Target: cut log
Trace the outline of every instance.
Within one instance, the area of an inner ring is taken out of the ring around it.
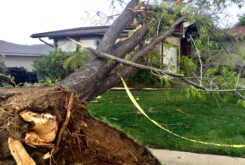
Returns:
[[[9,89],[0,89],[0,146],[4,146],[0,148],[0,163],[7,164],[13,160],[8,147],[5,143],[8,137],[18,140],[22,142],[27,152],[34,160],[38,164],[63,164],[104,165],[112,164],[115,165],[123,164],[136,165],[156,165],[161,163],[144,147],[135,142],[122,132],[100,121],[93,118],[86,109],[86,103],[79,100],[78,97],[74,91],[64,89],[58,86],[54,87],[19,88]],[[41,146],[34,143],[30,146],[26,144],[25,135],[33,131],[39,138],[43,139],[45,133],[51,132],[57,128],[54,121],[57,121],[58,125],[58,130],[55,137],[52,132],[52,137],[41,142],[52,144],[53,149],[48,145]],[[40,117],[47,120],[51,125],[47,132],[40,128],[34,121]],[[27,117],[23,117],[24,113],[38,118],[27,119]],[[46,153],[51,153],[50,158],[44,160],[43,157]],[[70,117],[67,117],[68,108],[70,112]],[[71,96],[75,96],[74,97],[71,103]],[[56,152],[50,152],[54,150]]]

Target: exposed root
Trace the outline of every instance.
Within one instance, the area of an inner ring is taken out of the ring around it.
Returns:
[[[62,164],[67,165],[71,164],[96,165],[107,165],[111,164],[116,165],[126,164],[133,165],[156,165],[160,164],[156,158],[144,147],[136,143],[122,132],[104,123],[93,118],[86,109],[86,103],[79,100],[74,91],[66,90],[59,87],[44,87],[40,88],[27,88],[3,90],[0,89],[0,110],[0,147],[0,158],[0,162],[13,162],[14,160],[9,151],[8,143],[6,144],[8,137],[12,137],[24,142],[23,145],[26,150],[26,154],[29,153],[36,164],[44,165],[49,164]],[[28,115],[21,119],[23,114]],[[28,145],[24,144],[29,140]],[[56,127],[58,130],[55,134]],[[52,147],[51,152],[49,147]],[[50,144],[49,146],[43,144]],[[7,163],[6,165],[11,165]]]
[[[56,134],[58,130],[58,124],[56,120],[56,116],[54,116],[49,113],[40,113],[42,114],[32,112],[28,110],[25,110],[21,112],[20,111],[20,115],[26,122],[30,122],[34,123],[34,126],[32,127],[30,132],[26,133],[25,140],[26,143],[31,145],[42,146],[48,146],[53,145],[49,143],[55,140]]]
[[[17,164],[18,165],[36,165],[35,161],[32,159],[26,151],[22,144],[19,140],[14,140],[13,138],[9,138],[8,141],[9,146],[11,153],[15,160]]]
[[[64,131],[68,124],[70,119],[71,111],[72,106],[74,98],[74,94],[72,93],[70,97],[69,102],[67,108],[67,112],[65,120],[60,130],[57,140],[53,153],[53,154],[56,153],[56,152],[58,149],[61,139],[62,136]]]
[[[61,142],[61,138],[64,132],[64,131],[68,124],[70,119],[71,111],[72,106],[74,98],[74,94],[72,93],[70,97],[69,102],[67,106],[67,112],[65,120],[63,123],[58,135],[57,139],[56,144],[51,151],[51,152],[44,155],[43,159],[47,159],[51,157],[51,159],[53,155],[58,151],[60,142]]]

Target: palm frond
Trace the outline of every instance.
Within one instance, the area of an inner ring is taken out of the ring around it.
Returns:
[[[73,70],[74,71],[83,65],[90,57],[91,56],[89,52],[84,50],[80,51],[74,52],[71,52],[69,56],[70,56],[70,57],[66,59],[63,65],[64,69],[68,69],[69,68]]]

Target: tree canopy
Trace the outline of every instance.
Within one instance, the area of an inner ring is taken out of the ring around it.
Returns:
[[[185,57],[184,63],[186,72],[179,66],[170,70],[163,66],[155,70],[151,68],[149,70],[160,77],[164,77],[172,81],[172,77],[186,82],[191,85],[203,90],[216,92],[224,90],[227,91],[233,91],[239,87],[237,85],[241,74],[236,70],[243,67],[235,68],[235,58],[242,58],[242,52],[236,52],[228,49],[224,42],[226,37],[227,32],[219,28],[216,24],[216,19],[223,10],[233,4],[243,6],[243,1],[237,0],[224,1],[220,0],[207,1],[203,0],[199,1],[194,0],[184,1],[152,1],[156,4],[143,1],[131,0],[120,15],[114,21],[104,36],[96,50],[88,49],[95,55],[99,55],[100,58],[94,56],[85,64],[74,73],[69,76],[60,82],[81,93],[81,99],[90,100],[100,94],[104,93],[107,89],[112,87],[121,82],[115,71],[119,72],[122,76],[127,77],[137,70],[136,64],[132,67],[132,62],[139,64],[146,64],[143,59],[151,58],[151,55],[157,45],[165,40],[174,33],[176,28],[185,21],[195,25],[197,29],[197,33],[189,33],[188,36],[183,36],[179,38],[185,38],[190,42],[195,53],[195,57]],[[230,64],[214,65],[214,58],[220,58],[220,56],[224,57],[229,56],[230,60]],[[121,31],[130,26],[135,28],[129,32],[129,36],[117,42],[116,41],[120,36]],[[125,62],[121,65],[123,59],[131,62],[131,63]],[[104,58],[105,53],[112,56]],[[243,66],[242,59],[239,64],[239,66]],[[239,41],[232,37],[233,42]],[[111,1],[117,2],[126,3],[123,1]],[[111,61],[117,61],[112,63]]]

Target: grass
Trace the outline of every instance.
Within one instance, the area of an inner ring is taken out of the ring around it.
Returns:
[[[185,94],[182,89],[168,89],[160,91],[134,91],[132,92],[135,98],[137,98],[138,102],[150,117],[177,134],[194,139],[209,142],[227,144],[245,144],[245,109],[237,104],[237,98],[233,95],[228,102],[223,102],[217,97],[212,94],[206,94],[206,99],[192,98],[188,98]],[[185,151],[200,153],[207,153],[234,156],[245,157],[245,148],[229,148],[198,144],[187,141],[171,135],[157,127],[148,120],[141,114],[137,114],[136,109],[127,96],[125,91],[112,91],[104,94],[101,99],[97,99],[100,103],[89,103],[88,108],[92,115],[96,118],[104,121],[122,130],[129,136],[147,147],[161,148],[174,150]]]

